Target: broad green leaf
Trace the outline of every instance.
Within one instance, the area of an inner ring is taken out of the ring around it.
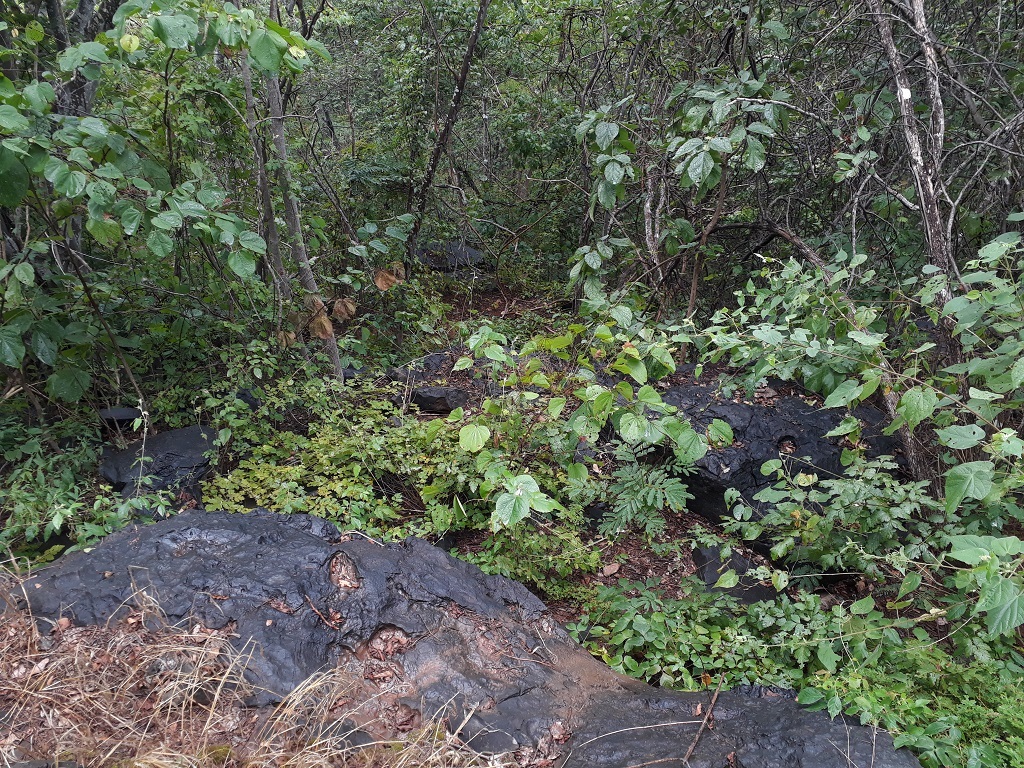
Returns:
[[[772,36],[779,40],[787,40],[791,36],[788,30],[780,21],[772,19],[762,25],[764,29],[768,31]]]
[[[614,209],[617,201],[617,191],[616,186],[612,184],[605,179],[601,179],[598,183],[597,188],[597,194],[598,200],[603,207],[608,210]]]
[[[1011,633],[1024,623],[1024,594],[1018,581],[998,575],[983,586],[977,606],[977,610],[986,612],[986,623],[990,633],[994,636]]]
[[[267,245],[264,239],[258,233],[246,230],[239,235],[239,242],[242,247],[250,251],[260,254],[266,253]]]
[[[875,604],[873,599],[871,596],[867,596],[853,603],[849,609],[852,614],[857,615],[865,615],[875,608]]]
[[[980,426],[976,425],[954,426],[936,430],[940,443],[948,447],[958,450],[968,449],[980,444],[985,437],[985,431]]]
[[[109,218],[98,218],[90,217],[86,223],[86,229],[96,240],[100,244],[107,247],[111,247],[117,244],[121,238],[121,228],[117,221]]]
[[[840,658],[834,651],[831,642],[827,640],[822,640],[817,647],[816,654],[823,667],[830,673],[834,673]]]
[[[35,331],[32,335],[30,346],[33,353],[39,361],[47,365],[53,365],[56,359],[57,345],[49,336],[39,331]]]
[[[938,397],[933,389],[920,386],[915,386],[903,394],[897,407],[897,411],[906,421],[910,429],[914,429],[919,424],[932,415],[939,401]]]
[[[799,691],[797,698],[798,703],[806,706],[818,703],[825,699],[825,694],[817,688],[804,688]]]
[[[146,243],[153,254],[161,258],[165,258],[171,254],[173,250],[173,242],[167,234],[159,230],[154,229],[147,238]]]
[[[83,396],[90,386],[91,378],[87,372],[75,367],[67,367],[57,371],[47,379],[46,388],[51,395],[59,399],[69,402],[76,402]]]
[[[949,537],[951,549],[950,557],[971,565],[978,565],[987,557],[1013,557],[1024,554],[1024,542],[1015,536],[1003,537],[972,535],[955,535]]]
[[[601,150],[606,150],[614,139],[618,136],[620,129],[618,124],[609,122],[602,121],[596,126],[595,133],[595,142]]]
[[[743,162],[748,169],[754,172],[760,171],[766,165],[766,153],[763,143],[752,135],[748,135],[746,149],[744,153]]]
[[[457,361],[453,367],[453,371],[460,371],[465,370],[472,367],[474,362],[472,358],[467,356],[463,356]]]
[[[27,169],[15,154],[4,147],[0,146],[0,187],[0,207],[14,208],[20,204],[29,190],[30,181]]]
[[[994,478],[994,464],[989,461],[975,461],[956,466],[945,473],[945,508],[947,513],[953,513],[965,498],[983,499],[991,492]]]
[[[727,447],[733,443],[734,439],[734,434],[730,425],[722,419],[714,419],[708,427],[707,432],[708,439],[712,446],[719,448]]]
[[[255,275],[257,263],[251,254],[243,251],[232,251],[228,257],[228,266],[236,275],[244,280],[249,280]]]
[[[845,379],[826,399],[823,405],[827,408],[832,408],[846,406],[859,398],[863,391],[863,385],[858,381],[854,379]]]
[[[16,265],[13,270],[14,277],[23,285],[27,287],[34,285],[35,279],[34,271],[30,263],[23,261]]]
[[[897,601],[914,591],[922,584],[922,576],[916,572],[909,572],[903,580],[896,598]]]
[[[6,104],[0,104],[0,128],[10,133],[20,133],[28,130],[30,126],[29,121],[13,106]]]
[[[547,408],[548,415],[553,419],[556,419],[560,416],[564,409],[567,401],[565,397],[553,397],[549,402]]]
[[[125,209],[121,215],[121,225],[126,235],[131,236],[135,234],[141,224],[143,217],[142,212],[137,208],[132,206]]]
[[[186,49],[195,41],[199,34],[199,29],[195,20],[188,15],[179,13],[170,15],[155,15],[150,17],[149,22],[155,34],[164,44],[173,49]]]
[[[279,71],[283,58],[288,46],[285,40],[275,32],[257,29],[249,37],[249,49],[251,57],[258,67],[264,71],[273,73]]]
[[[687,174],[694,184],[700,185],[710,174],[715,164],[713,159],[709,152],[703,151],[694,156],[687,167]]]
[[[647,432],[647,420],[631,412],[626,412],[620,416],[618,430],[620,435],[627,443],[634,444],[642,441]]]
[[[713,588],[720,589],[730,589],[736,586],[739,582],[739,578],[736,572],[732,569],[728,569],[718,578]]]
[[[152,218],[151,222],[153,226],[163,230],[172,231],[179,229],[182,225],[183,221],[181,216],[177,213],[172,211],[163,211]]]
[[[20,333],[11,328],[5,327],[0,327],[0,364],[16,369],[20,367],[25,354],[25,348]]]
[[[459,445],[465,451],[471,453],[475,453],[481,450],[486,444],[491,435],[490,431],[486,426],[474,424],[467,424],[460,429],[459,436]]]
[[[854,330],[848,332],[847,336],[852,340],[864,346],[875,347],[882,345],[887,335]]]
[[[39,43],[44,39],[45,35],[43,25],[37,20],[31,20],[26,26],[26,38],[33,43]]]
[[[611,185],[619,185],[623,180],[625,173],[624,167],[619,162],[611,161],[604,166],[604,177]]]

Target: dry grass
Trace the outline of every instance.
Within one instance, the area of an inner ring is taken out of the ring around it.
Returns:
[[[353,731],[350,721],[366,722],[338,673],[327,673],[310,679],[275,708],[251,709],[244,704],[252,689],[242,678],[246,657],[228,643],[229,627],[221,631],[163,626],[150,610],[136,609],[125,620],[108,627],[74,627],[63,619],[47,632],[40,632],[31,616],[0,602],[0,656],[0,768],[18,761],[41,759],[92,767],[143,768],[248,768],[286,766],[290,768],[496,768],[519,764],[514,758],[487,758],[471,752],[436,722],[403,735],[399,740],[370,742]],[[18,580],[0,575],[0,596]]]

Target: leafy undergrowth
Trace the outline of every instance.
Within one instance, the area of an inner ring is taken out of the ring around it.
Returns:
[[[165,626],[156,613],[135,612],[109,627],[73,627],[63,619],[43,635],[29,614],[11,609],[0,615],[0,764],[36,759],[78,764],[87,768],[258,768],[273,766],[359,768],[495,768],[520,764],[510,759],[477,756],[436,721],[403,734],[400,738],[356,746],[351,719],[359,716],[358,704],[351,703],[341,680],[330,673],[311,678],[272,710],[247,709],[243,702],[254,691],[241,677],[247,656],[232,649],[224,632]]]

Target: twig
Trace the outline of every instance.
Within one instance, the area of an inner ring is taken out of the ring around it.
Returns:
[[[708,724],[713,714],[714,709],[724,681],[724,675],[722,675],[719,681],[703,721],[700,726],[691,745],[683,758],[683,764],[687,765],[697,746],[701,736]]]

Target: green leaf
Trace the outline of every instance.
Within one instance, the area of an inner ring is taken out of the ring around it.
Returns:
[[[984,585],[977,606],[977,611],[986,611],[986,623],[990,633],[994,636],[1011,633],[1024,623],[1024,595],[1018,582],[1002,576],[998,577]]]
[[[0,207],[14,208],[19,205],[26,195],[30,186],[29,174],[26,168],[16,155],[5,147],[0,146],[0,177],[3,181],[0,185]]]
[[[460,371],[465,370],[472,367],[474,362],[472,358],[467,356],[463,356],[457,361],[453,367],[453,371]]]
[[[875,604],[873,599],[871,596],[867,596],[853,603],[849,609],[852,614],[857,615],[865,615],[875,608]]]
[[[832,408],[846,406],[859,398],[863,391],[864,387],[856,379],[845,379],[826,399],[823,405],[827,408]]]
[[[710,442],[714,447],[719,448],[727,447],[733,443],[734,439],[734,434],[730,425],[722,419],[714,419],[707,429],[707,435]]]
[[[954,426],[936,430],[940,443],[948,447],[958,450],[964,450],[977,446],[985,437],[985,431],[980,426],[976,425]]]
[[[595,133],[595,139],[596,143],[601,150],[606,150],[614,139],[618,136],[620,129],[618,124],[610,122],[601,122],[596,126]]]
[[[774,37],[779,40],[787,40],[790,36],[788,29],[779,21],[774,19],[762,24],[763,28],[769,32]]]
[[[806,706],[815,704],[824,700],[825,694],[821,691],[815,688],[804,688],[799,691],[797,698],[798,703]]]
[[[273,73],[279,71],[283,58],[288,46],[285,40],[275,32],[257,29],[249,37],[249,48],[252,59],[261,70]]]
[[[920,386],[916,386],[905,392],[901,398],[896,410],[906,421],[910,429],[914,429],[920,423],[932,415],[939,401],[938,397],[933,389]]]
[[[614,186],[620,184],[623,180],[625,173],[624,167],[619,162],[611,161],[604,166],[604,176],[607,181]]]
[[[474,424],[468,424],[463,426],[459,433],[459,444],[462,449],[469,453],[475,453],[481,450],[485,446],[491,435],[491,431],[486,426]]]
[[[177,213],[172,211],[164,211],[152,218],[151,222],[153,226],[163,230],[172,231],[179,229],[182,225],[183,221],[181,216]]]
[[[131,236],[135,234],[141,224],[143,217],[142,212],[137,208],[130,206],[123,211],[121,215],[121,225],[126,235]]]
[[[260,235],[255,232],[246,230],[239,235],[239,242],[242,247],[250,251],[260,254],[266,254],[267,245],[265,241]]]
[[[22,284],[27,287],[34,285],[35,279],[34,271],[31,264],[23,261],[13,268],[13,273],[15,278]]]
[[[945,473],[945,509],[948,514],[954,512],[965,498],[970,498],[982,500],[991,492],[994,478],[994,464],[989,461],[975,461],[956,466]]]
[[[112,219],[90,217],[86,223],[86,229],[96,240],[100,244],[107,247],[111,247],[117,244],[121,238],[121,228],[117,221]]]
[[[186,14],[161,15],[150,16],[149,22],[154,33],[164,44],[173,49],[186,49],[195,41],[199,34],[199,29],[195,20]]]
[[[171,254],[173,250],[173,242],[167,234],[159,230],[154,229],[147,238],[146,243],[151,252],[155,255],[161,258],[165,258]]]
[[[643,439],[647,432],[648,425],[647,420],[631,412],[627,412],[620,416],[618,430],[620,435],[627,443],[634,444],[639,442]]]
[[[11,328],[5,327],[0,327],[0,363],[11,368],[20,368],[23,359],[25,355],[25,348],[20,333]]]
[[[886,334],[878,334],[854,330],[847,333],[848,338],[864,346],[875,347],[882,345],[886,337]]]
[[[617,188],[605,179],[601,179],[598,183],[597,188],[597,196],[598,200],[603,207],[608,210],[612,210],[615,206],[617,201]]]
[[[227,260],[229,268],[239,277],[244,280],[249,280],[255,275],[256,269],[256,261],[251,254],[243,251],[232,251],[229,255]]]
[[[83,396],[90,386],[91,378],[87,372],[75,367],[67,367],[56,372],[47,379],[46,388],[51,395],[59,399],[69,402],[76,402]]]
[[[744,153],[743,162],[746,167],[755,173],[759,171],[766,165],[766,151],[764,145],[757,138],[752,135],[748,135],[746,149]]]
[[[712,588],[719,589],[730,589],[736,586],[739,582],[739,577],[733,569],[727,569],[718,579]]]
[[[827,640],[823,640],[817,645],[816,654],[823,667],[830,673],[834,673],[840,658],[834,651],[831,642]]]
[[[710,174],[715,165],[714,160],[708,151],[702,151],[695,156],[690,162],[687,167],[687,174],[694,184],[700,185]]]
[[[20,133],[28,130],[30,126],[28,119],[23,116],[15,107],[7,104],[0,104],[0,128],[12,133]]]
[[[922,582],[922,576],[916,572],[911,572],[906,575],[901,584],[896,599],[898,601],[918,588]]]
[[[35,331],[32,336],[30,344],[33,353],[39,361],[47,365],[53,365],[56,359],[57,345],[49,336],[39,331]]]

